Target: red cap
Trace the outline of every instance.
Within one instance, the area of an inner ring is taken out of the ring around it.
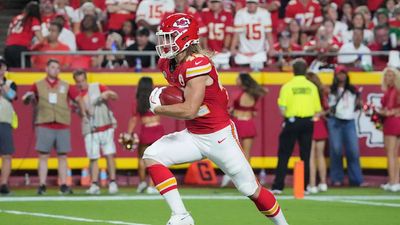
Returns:
[[[335,68],[335,74],[337,74],[341,72],[345,73],[349,73],[348,72],[347,68],[343,65],[337,65]]]

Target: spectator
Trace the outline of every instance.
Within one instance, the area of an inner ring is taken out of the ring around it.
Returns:
[[[105,46],[105,39],[104,34],[100,32],[96,22],[96,17],[93,15],[86,15],[83,19],[80,26],[81,32],[76,35],[77,45],[78,50],[100,50],[104,48]]]
[[[293,51],[302,51],[302,47],[299,45],[295,43],[291,42],[291,33],[285,30],[278,34],[278,42],[274,44],[274,48],[277,53],[290,53]],[[276,57],[275,61],[282,71],[291,71],[291,62],[295,57],[287,55],[288,56],[280,56]]]
[[[327,121],[329,134],[330,168],[330,178],[333,186],[339,186],[343,185],[344,175],[342,154],[343,156],[343,147],[344,145],[347,164],[347,168],[350,184],[353,186],[359,186],[363,185],[363,178],[359,158],[359,147],[357,134],[355,124],[355,112],[362,107],[362,102],[360,96],[360,94],[355,87],[351,84],[346,67],[340,65],[335,68],[335,72],[328,100],[328,104],[330,108],[330,115]]]
[[[336,4],[335,3],[331,3],[328,8],[327,13],[327,19],[325,20],[330,20],[334,22],[334,26],[333,35],[337,37],[339,41],[342,41],[343,39],[343,35],[347,32],[348,28],[347,24],[338,20],[338,15],[337,10],[338,8]]]
[[[156,42],[154,33],[155,34],[159,25],[161,22],[161,20],[167,12],[170,13],[175,10],[175,5],[174,0],[144,0],[139,3],[136,15],[136,23],[139,27],[143,27],[147,28],[150,32],[151,41],[154,43]]]
[[[327,99],[327,93],[326,89],[320,80],[316,73],[309,72],[306,74],[306,78],[313,83],[318,89],[321,105],[323,110],[319,113],[315,115],[313,119],[314,125],[312,141],[310,157],[310,183],[308,187],[307,186],[307,191],[313,194],[318,193],[318,191],[324,192],[328,190],[326,175],[327,172],[325,158],[324,154],[326,141],[328,138],[328,133],[325,116],[328,108]],[[320,184],[317,187],[317,171],[318,172]]]
[[[272,55],[274,51],[273,48],[273,43],[270,13],[266,10],[258,6],[258,0],[246,0],[246,7],[239,10],[235,16],[234,23],[236,29],[233,38],[231,48],[231,52],[234,57],[235,63],[242,66],[245,65],[249,65],[254,70],[259,70],[263,68],[264,64],[267,60],[267,50]],[[268,41],[268,46],[266,46],[266,41]]]
[[[294,78],[282,86],[278,100],[278,104],[284,117],[283,128],[279,137],[278,164],[276,170],[275,179],[271,189],[274,194],[281,194],[284,188],[284,183],[289,159],[292,154],[296,140],[298,141],[300,148],[300,156],[304,163],[305,178],[304,187],[305,189],[309,181],[309,170],[310,154],[313,131],[313,123],[311,119],[318,113],[321,111],[321,106],[317,87],[311,82],[307,80],[305,76],[307,69],[307,63],[302,59],[296,59],[293,64]]]
[[[298,20],[302,31],[311,34],[315,33],[323,20],[321,9],[319,2],[315,0],[291,0],[286,8],[285,19],[285,23],[288,24],[293,20]]]
[[[154,51],[155,49],[155,45],[149,41],[149,37],[150,33],[146,28],[142,28],[136,31],[136,43],[130,46],[125,50],[130,51],[140,51],[138,52],[147,51]],[[151,66],[151,56],[127,56],[126,59],[130,67],[135,67],[135,68],[139,66],[145,68],[147,68]],[[137,64],[140,63],[140,65]]]
[[[141,193],[145,191],[148,194],[154,194],[158,193],[157,189],[154,186],[154,184],[150,178],[148,182],[146,180],[146,170],[143,158],[144,151],[152,144],[162,137],[164,134],[164,128],[161,124],[159,115],[156,115],[150,111],[150,105],[148,100],[153,89],[153,80],[149,77],[142,77],[139,81],[136,93],[136,104],[133,108],[133,112],[132,116],[129,120],[127,132],[125,135],[129,137],[129,139],[134,139],[134,131],[138,124],[141,123],[141,127],[139,137],[138,153],[139,159],[138,168],[139,180],[139,184],[137,188],[137,193]]]
[[[199,13],[201,13],[203,9],[207,8],[207,1],[205,0],[193,0],[193,1],[191,6]]]
[[[342,5],[341,12],[342,10],[342,15],[340,19],[340,21],[349,26],[353,25],[352,24],[353,12],[353,5],[351,1],[347,1]]]
[[[75,9],[77,9],[81,7],[81,5],[87,2],[90,2],[94,4],[96,8],[98,8],[100,10],[105,12],[107,7],[106,6],[106,0],[69,0],[71,6]]]
[[[307,35],[303,32],[301,31],[300,26],[297,20],[291,20],[291,22],[289,24],[288,29],[291,35],[291,43],[298,44],[296,45],[304,46],[308,39]]]
[[[398,2],[397,0],[385,0],[384,6],[388,11],[388,15],[390,19],[394,18],[394,11]]]
[[[335,61],[335,57],[328,57],[325,53],[334,53],[339,51],[341,44],[333,35],[333,21],[324,21],[328,26],[321,26],[318,30],[314,40],[309,41],[304,47],[305,52],[318,53],[315,59],[310,58],[311,63],[310,70],[318,72],[322,69],[329,69]]]
[[[209,4],[209,8],[204,9],[201,15],[204,23],[208,25],[208,35],[207,37],[206,48],[211,50],[215,52],[215,55],[213,57],[213,61],[217,68],[229,69],[229,59],[231,55],[229,51],[231,44],[232,40],[233,28],[233,20],[232,13],[224,10],[221,0],[211,0]]]
[[[397,69],[393,68],[386,68],[383,72],[382,89],[385,93],[381,101],[382,105],[382,109],[377,112],[385,118],[383,126],[384,140],[384,145],[386,152],[387,156],[388,168],[388,183],[380,186],[385,190],[395,192],[400,191],[399,172],[399,163],[398,159],[399,155],[400,137],[399,139],[400,133],[400,73]]]
[[[59,79],[60,68],[60,64],[57,60],[51,59],[47,62],[46,72],[47,74],[45,78],[33,84],[30,91],[25,94],[22,99],[25,104],[34,103],[36,107],[36,117],[34,122],[36,126],[36,149],[39,154],[39,164],[38,168],[39,178],[39,185],[37,194],[42,195],[46,193],[46,181],[48,169],[48,158],[53,147],[56,149],[58,157],[58,174],[60,182],[60,194],[72,194],[71,188],[66,184],[67,180],[67,155],[71,150],[70,131],[71,116],[68,99],[79,102],[80,111],[83,118],[87,117],[84,103],[76,89],[70,87],[68,83]]]
[[[97,65],[99,65],[103,68],[115,69],[116,68],[124,68],[128,67],[128,64],[125,59],[123,55],[101,55],[99,58],[101,63]],[[122,49],[122,40],[123,42],[121,35],[115,32],[108,34],[106,41],[105,50],[114,51],[118,51]]]
[[[135,34],[137,29],[136,28],[136,24],[132,21],[128,20],[124,22],[121,32],[123,39],[123,46],[126,47],[127,47],[135,43]]]
[[[383,8],[381,8],[376,11],[374,20],[375,26],[382,25],[387,26],[389,25],[389,21],[388,10]]]
[[[0,59],[0,154],[2,157],[1,178],[0,195],[7,195],[11,193],[8,187],[8,181],[11,171],[11,165],[12,155],[15,151],[13,139],[12,129],[15,128],[13,124],[14,122],[15,112],[13,108],[12,103],[17,97],[17,87],[15,83],[11,80],[5,78],[5,74],[7,71],[7,66],[5,60]]]
[[[165,12],[164,14],[164,18],[174,13],[183,13],[188,14],[194,17],[198,23],[199,28],[199,32],[198,33],[200,36],[200,41],[203,42],[205,41],[204,36],[206,36],[207,31],[207,27],[206,26],[203,22],[200,14],[192,7],[190,7],[187,0],[174,0],[175,6],[175,11],[171,12]]]
[[[63,28],[61,24],[55,22],[51,22],[49,29],[49,34],[43,43],[40,43],[32,47],[32,50],[44,52],[49,51],[70,51],[68,46],[58,41],[59,36],[62,29]],[[62,68],[68,68],[71,63],[71,57],[67,55],[36,55],[32,57],[32,67],[39,69],[45,69],[47,66],[47,62],[51,59],[56,59]]]
[[[367,6],[363,5],[362,6],[358,6],[355,10],[355,14],[361,14],[363,16],[364,20],[364,25],[366,29],[371,30],[374,28],[374,25],[372,21],[371,13],[368,8]]]
[[[338,63],[343,64],[348,65],[346,66],[363,68],[365,70],[371,70],[372,68],[372,59],[371,55],[369,55],[371,52],[369,48],[362,43],[363,39],[363,30],[359,28],[355,28],[353,32],[353,41],[345,44],[339,49]],[[339,55],[342,53],[355,53],[351,55]]]
[[[58,41],[68,46],[71,51],[77,51],[76,40],[74,33],[70,30],[66,28],[65,27],[65,17],[62,15],[58,15],[51,21],[59,24],[62,26],[62,30],[58,38]],[[47,27],[43,27],[42,30],[42,32],[43,36],[47,36],[49,35],[49,31]]]
[[[101,23],[103,19],[102,13],[100,9],[96,8],[96,6],[91,2],[85,2],[81,7],[75,10],[75,16],[72,21],[73,21],[73,33],[78,34],[81,30],[80,26],[84,17],[88,15],[93,16],[95,17],[97,26],[99,31],[103,31]]]
[[[273,33],[275,34],[282,30],[282,29],[285,25],[283,21],[279,17],[279,10],[281,6],[281,1],[275,0],[266,0],[264,6],[262,7],[266,9],[270,12],[271,16]]]
[[[117,122],[112,112],[107,105],[108,101],[115,100],[119,97],[115,92],[110,90],[105,86],[98,83],[88,83],[86,72],[82,70],[77,70],[73,72],[73,76],[76,86],[80,93],[80,96],[84,101],[89,120],[84,119],[82,122],[82,133],[84,137],[86,152],[90,161],[91,187],[85,192],[88,194],[100,194],[100,189],[98,181],[99,173],[98,159],[100,158],[100,149],[107,160],[108,173],[110,177],[108,193],[110,194],[116,194],[118,191],[118,187],[116,183],[116,168],[115,159],[116,149],[114,141],[114,131],[117,125]]]
[[[380,25],[376,27],[375,26],[374,31],[375,41],[368,46],[371,51],[388,51],[397,49],[397,41],[395,41],[394,46],[392,46],[392,42],[390,40],[389,31],[389,27],[385,25]],[[372,56],[373,64],[376,68],[381,68],[381,69],[385,68],[388,62],[388,56]]]
[[[38,39],[39,43],[43,41],[43,37],[41,31],[41,19],[39,7],[38,3],[31,1],[25,7],[21,14],[13,18],[13,19],[9,26],[6,42],[6,46],[4,50],[4,54],[6,62],[9,67],[21,67],[21,52],[27,52],[31,46],[31,43],[34,36]],[[28,56],[26,60],[28,68],[30,66],[30,61]]]
[[[138,1],[136,0],[106,0],[107,9],[108,15],[109,13],[108,24],[108,28],[110,32],[117,32],[122,28],[123,24],[126,20],[130,20],[134,21],[135,19],[135,15],[138,3]]]
[[[351,42],[352,40],[353,34],[353,30],[357,28],[363,30],[363,40],[364,44],[368,45],[370,43],[374,40],[374,36],[372,31],[368,29],[365,28],[365,24],[363,15],[359,13],[356,13],[353,15],[352,24],[349,28],[350,28],[347,33],[343,35],[343,41],[344,43]]]
[[[389,23],[390,29],[390,34],[395,36],[397,40],[397,45],[400,45],[400,6],[396,6],[394,10],[394,18],[390,19]]]
[[[72,20],[73,19],[75,15],[75,11],[74,10],[69,4],[69,0],[54,0],[54,6],[55,10],[58,15],[63,15],[68,20],[68,24],[71,24]]]
[[[42,24],[41,23],[42,29],[42,34],[44,29],[49,29],[50,24],[57,14],[56,14],[54,6],[52,0],[42,0],[38,1],[40,2],[41,20]],[[43,36],[45,36],[44,33]]]
[[[238,137],[242,146],[242,150],[248,162],[250,162],[250,154],[253,144],[254,139],[257,135],[256,125],[254,118],[257,112],[257,107],[256,107],[258,100],[267,94],[267,90],[262,86],[247,73],[240,73],[236,80],[237,85],[241,90],[240,94],[236,98],[234,101],[231,116],[232,114],[232,120],[236,126]],[[228,175],[224,175],[221,183],[221,187],[226,187],[232,179]]]

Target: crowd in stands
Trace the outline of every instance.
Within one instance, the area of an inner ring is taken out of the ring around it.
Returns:
[[[290,70],[290,62],[296,55],[278,54],[302,51],[311,54],[306,58],[313,71],[324,69],[332,69],[334,64],[338,63],[368,71],[374,69],[383,69],[388,61],[388,55],[370,55],[371,51],[389,51],[398,49],[400,42],[400,3],[396,0],[377,0],[373,1],[353,0],[285,0],[281,1],[271,0],[40,0],[39,3],[31,1],[22,12],[11,21],[6,42],[5,59],[10,67],[20,67],[20,52],[25,51],[47,51],[51,50],[74,51],[96,51],[100,50],[113,51],[125,50],[132,51],[153,51],[157,42],[155,34],[162,19],[175,12],[188,13],[195,17],[200,26],[201,45],[214,52],[214,64],[222,69],[244,66],[257,70],[274,65],[283,70]],[[150,56],[102,55],[98,56],[78,55],[47,56],[40,55],[28,59],[28,66],[35,68],[42,69],[49,57],[56,57],[65,68],[105,68],[150,67]],[[357,53],[353,55],[342,55],[338,57],[325,53]]]

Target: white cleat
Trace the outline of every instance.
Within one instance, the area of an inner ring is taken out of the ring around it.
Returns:
[[[113,182],[109,183],[109,188],[108,190],[109,194],[114,194],[118,193],[119,189],[118,188],[118,184],[117,186],[116,182]]]
[[[308,186],[307,188],[307,192],[310,194],[317,194],[318,192],[318,188],[315,186]]]
[[[149,195],[155,194],[159,194],[158,190],[154,187],[153,186],[149,186],[147,187],[145,192],[147,193],[145,194],[151,194]]]
[[[143,193],[146,189],[148,186],[148,184],[144,181],[143,181],[138,184],[136,192],[139,193]]]
[[[231,181],[231,179],[228,175],[224,175],[222,179],[220,187],[226,187]]]
[[[326,192],[328,189],[328,188],[327,184],[323,183],[320,183],[318,186],[318,190],[322,192]]]
[[[400,191],[400,184],[392,184],[394,185],[390,185],[389,190],[389,191],[393,192],[397,192]]]
[[[94,184],[93,183],[87,191],[86,189],[86,194],[95,195],[97,195],[101,193],[100,188],[98,185]]]
[[[189,213],[184,213],[186,214],[173,214],[169,220],[166,225],[194,225],[194,221],[192,217]]]
[[[391,185],[388,183],[380,185],[381,189],[386,190],[384,191],[388,191],[390,189]]]
[[[278,189],[274,189],[270,191],[272,192],[270,193],[273,193],[275,195],[279,195],[283,193],[283,191]]]

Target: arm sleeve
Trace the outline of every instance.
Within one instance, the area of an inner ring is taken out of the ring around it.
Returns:
[[[199,76],[207,75],[211,72],[212,68],[212,66],[210,60],[206,57],[198,57],[189,62],[185,70],[185,76],[184,74],[185,82],[186,84],[189,80]]]
[[[278,99],[278,106],[281,107],[286,107],[287,105],[288,93],[286,89],[286,88],[285,84],[280,90],[279,96]]]
[[[241,11],[239,11],[236,15],[234,19],[234,28],[235,32],[242,33],[240,32],[245,32],[245,23],[244,19],[245,20],[242,15]]]

